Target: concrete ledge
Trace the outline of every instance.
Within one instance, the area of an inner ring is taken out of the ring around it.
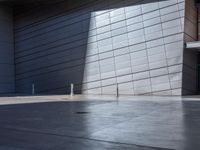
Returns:
[[[185,48],[190,49],[196,49],[200,50],[200,41],[197,41],[193,42],[189,42],[185,43]]]
[[[182,96],[184,97],[178,96],[127,96],[125,95],[117,97],[113,95],[76,95],[72,97],[69,95],[45,95],[27,96],[23,95],[25,96],[19,95],[21,96],[4,97],[0,97],[0,105],[5,105],[22,104],[39,103],[50,102],[77,101],[119,101],[119,102],[124,101],[135,101],[135,102],[139,101],[143,101],[162,102],[160,103],[164,102],[164,103],[169,101],[173,102],[178,101],[200,101],[200,96],[196,95],[197,96]]]

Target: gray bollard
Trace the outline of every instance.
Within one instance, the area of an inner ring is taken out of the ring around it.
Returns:
[[[119,97],[119,89],[118,84],[117,82],[116,89],[116,97]]]
[[[71,84],[71,94],[69,95],[73,96],[74,94],[74,84]]]
[[[36,85],[32,84],[32,95],[35,95],[35,86]]]

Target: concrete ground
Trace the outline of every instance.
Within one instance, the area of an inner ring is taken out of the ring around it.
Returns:
[[[115,97],[95,96],[76,96],[72,98],[64,95],[62,96],[8,97],[0,97],[0,150],[112,150],[163,150],[171,149],[184,150],[196,150],[200,149],[200,97],[153,97],[147,96],[121,97],[117,100]]]

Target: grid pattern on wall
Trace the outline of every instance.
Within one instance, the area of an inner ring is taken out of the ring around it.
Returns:
[[[15,52],[16,74],[16,87],[18,92],[31,92],[31,83],[35,83],[37,93],[65,93],[70,83],[74,83],[77,91],[87,94],[116,94],[116,85],[118,84],[120,94],[128,94],[132,95],[145,94],[172,95],[181,95],[182,81],[183,41],[183,33],[185,8],[185,4],[184,0],[161,0],[153,1],[145,0],[141,1],[127,0],[120,0],[116,1],[110,0],[101,0],[95,1],[90,0],[79,3],[75,1],[68,4],[58,3],[51,7],[44,8],[36,7],[25,13],[20,10],[15,17]]]

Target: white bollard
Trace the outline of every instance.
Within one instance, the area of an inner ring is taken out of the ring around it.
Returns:
[[[74,84],[71,84],[71,96],[75,95],[74,94]]]
[[[32,84],[32,95],[36,94],[35,93],[35,86],[36,85]]]

